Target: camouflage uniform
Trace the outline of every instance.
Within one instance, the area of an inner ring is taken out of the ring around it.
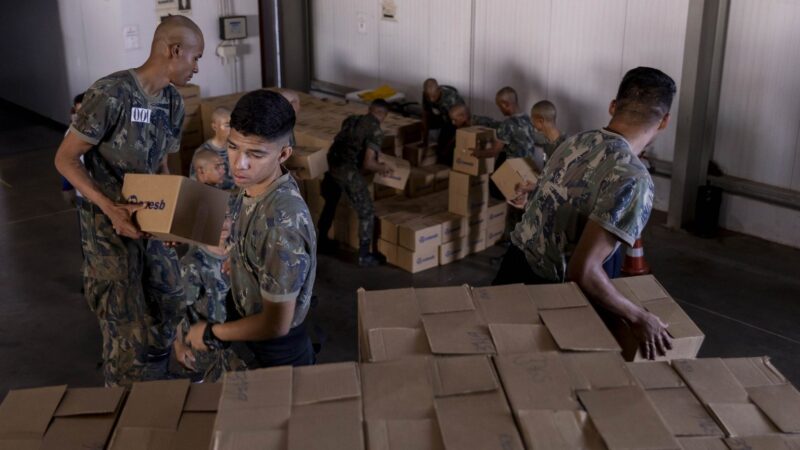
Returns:
[[[523,252],[534,274],[542,279],[557,282],[564,282],[567,263],[579,239],[588,220],[593,220],[620,240],[631,246],[644,228],[651,212],[654,190],[652,179],[642,163],[632,151],[628,142],[621,136],[606,130],[593,130],[570,137],[554,154],[543,172],[536,188],[530,195],[522,221],[517,225],[511,237],[513,245]]]
[[[186,293],[186,314],[180,324],[183,336],[187,336],[190,326],[201,321],[205,321],[213,323],[224,323],[226,319],[226,297],[230,288],[230,277],[222,272],[222,264],[228,256],[212,253],[202,246],[191,245],[185,256],[181,260],[181,275],[184,289]],[[206,352],[194,352],[196,373],[203,373],[203,380],[209,382],[220,380],[225,371],[241,370],[246,367],[231,348],[222,350]]]
[[[378,119],[371,114],[350,116],[343,122],[342,127],[328,153],[329,170],[323,179],[322,193],[325,200],[325,205],[320,218],[320,236],[326,236],[334,217],[336,207],[343,190],[359,218],[359,243],[362,248],[371,246],[374,227],[374,208],[366,180],[360,171],[366,151],[373,151],[379,154],[383,140],[383,134]]]
[[[501,125],[501,122],[494,119],[486,116],[476,115],[471,115],[470,126],[483,126],[491,128],[496,129]]]
[[[536,167],[540,172],[544,164],[544,158],[535,152],[535,130],[528,115],[520,113],[509,117],[502,121],[497,129],[497,138],[507,143],[502,150],[505,155],[500,159],[511,158],[528,158]],[[499,165],[503,161],[498,161]]]
[[[296,300],[290,335],[296,335],[295,330],[301,329],[310,305],[316,273],[316,236],[310,213],[295,181],[284,169],[282,175],[271,184],[266,192],[256,197],[247,197],[243,191],[234,201],[231,211],[233,222],[230,238],[231,245],[231,296],[237,311],[243,318],[262,312],[263,300],[278,303]],[[285,361],[265,361],[259,359],[259,352],[255,351],[257,364],[264,365],[296,363],[296,358]],[[313,362],[310,340],[303,329],[302,344]],[[248,344],[269,344],[270,341]],[[297,357],[296,351],[290,357]]]
[[[458,104],[465,104],[464,100],[455,88],[446,85],[442,85],[440,98],[435,102],[428,101],[423,95],[423,108],[427,115],[427,125],[429,132],[433,130],[438,130],[438,137],[435,133],[429,136],[436,139],[437,147],[437,163],[449,166],[452,166],[453,153],[452,148],[448,148],[451,140],[454,140],[456,131],[454,126],[449,118],[449,112],[452,107]]]
[[[236,187],[231,174],[230,166],[227,149],[226,147],[219,148],[214,146],[211,139],[209,139],[202,144],[195,150],[194,154],[201,150],[209,150],[215,152],[223,161],[225,169],[225,174],[222,183],[217,187],[224,190],[232,190]],[[196,172],[194,164],[194,155],[190,165],[189,178],[195,180],[196,180]]]
[[[537,141],[537,145],[541,146],[545,154],[547,159],[550,159],[553,155],[558,147],[565,141],[567,136],[562,133],[552,142],[546,138],[539,144]]]
[[[103,338],[104,377],[107,385],[128,385],[133,381],[164,376],[167,368],[148,363],[148,354],[161,354],[168,352],[179,320],[182,314],[183,292],[180,281],[178,259],[174,250],[166,247],[160,241],[120,237],[114,231],[110,219],[96,206],[84,200],[80,213],[82,241],[84,256],[84,290],[89,306],[98,318]],[[103,194],[114,202],[124,202],[121,191],[124,173],[157,173],[166,155],[178,151],[184,106],[181,96],[173,86],[166,86],[155,98],[146,94],[132,70],[114,73],[95,82],[86,93],[82,107],[71,126],[70,132],[93,146],[85,155],[85,165],[90,175]]]

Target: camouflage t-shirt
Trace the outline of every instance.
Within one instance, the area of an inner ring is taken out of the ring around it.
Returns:
[[[501,125],[501,122],[494,119],[486,116],[476,115],[472,115],[471,118],[470,126],[483,126],[491,128],[496,129]]]
[[[216,323],[224,323],[226,319],[225,299],[230,287],[230,277],[222,272],[222,266],[226,256],[213,253],[200,246],[192,245],[186,254],[181,260],[181,276],[186,296],[187,314],[192,324],[200,320]]]
[[[561,133],[554,141],[547,140],[545,137],[545,141],[541,145],[546,156],[549,160],[552,157],[556,150],[567,138],[566,134]]]
[[[153,174],[158,172],[167,153],[177,152],[180,147],[181,128],[185,114],[183,99],[175,87],[169,84],[155,97],[146,94],[133,70],[129,69],[112,74],[97,81],[86,91],[82,105],[70,127],[70,132],[94,146],[85,154],[84,164],[103,194],[117,202],[123,201],[121,190],[124,174],[129,173]]]
[[[211,139],[209,139],[202,144],[195,150],[194,154],[201,150],[205,149],[215,152],[223,161],[225,168],[225,174],[221,183],[218,188],[225,190],[231,190],[236,187],[231,174],[230,165],[228,157],[227,147],[218,147],[214,146]],[[194,163],[194,155],[190,167],[189,179],[197,180]]]
[[[581,133],[566,140],[547,163],[535,189],[530,195],[522,220],[511,234],[512,243],[524,252],[533,271],[540,277],[557,282],[564,282],[567,263],[589,219],[594,221],[626,244],[632,245],[644,228],[651,212],[654,190],[652,179],[623,136],[606,130],[595,130]]]
[[[450,86],[440,85],[441,93],[440,98],[434,102],[425,100],[426,106],[430,108],[430,112],[435,115],[442,117],[444,121],[449,121],[449,112],[452,107],[458,104],[464,104],[465,102],[456,89]]]
[[[521,158],[526,157],[533,161],[535,160],[534,144],[534,135],[535,131],[529,117],[525,114],[521,113],[509,117],[502,121],[497,129],[497,138],[507,143],[503,149],[508,158]]]
[[[278,303],[296,300],[292,328],[300,325],[304,320],[309,309],[316,272],[316,234],[309,210],[292,176],[285,169],[282,175],[271,184],[266,192],[256,197],[247,197],[244,192],[240,193],[233,204],[231,212],[233,222],[230,238],[231,275],[233,300],[238,311],[242,316],[255,315],[263,309],[263,300]]]
[[[368,148],[380,153],[384,135],[381,129],[379,120],[371,114],[351,115],[343,121],[341,129],[336,136],[328,154],[329,166],[336,167],[361,168],[365,152]]]

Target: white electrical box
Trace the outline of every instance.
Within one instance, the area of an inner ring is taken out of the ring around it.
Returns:
[[[219,21],[220,29],[220,39],[224,40],[243,39],[247,37],[247,25],[246,16],[228,16],[224,17],[220,17]]]

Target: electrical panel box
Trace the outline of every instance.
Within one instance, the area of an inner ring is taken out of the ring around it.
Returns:
[[[224,40],[243,39],[247,37],[247,23],[246,16],[228,16],[219,18],[220,32],[220,39]]]

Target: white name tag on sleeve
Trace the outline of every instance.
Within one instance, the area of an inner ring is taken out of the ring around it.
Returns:
[[[131,121],[134,122],[146,123],[150,123],[151,110],[142,108],[138,108],[134,107],[131,111]]]

